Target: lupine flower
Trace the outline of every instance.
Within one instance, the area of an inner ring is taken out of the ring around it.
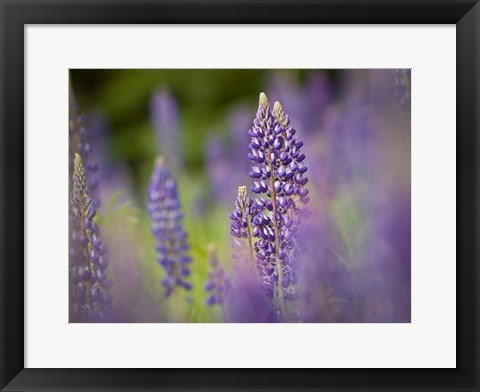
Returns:
[[[375,120],[379,118],[379,113],[377,101],[381,95],[386,103],[393,99],[391,87],[388,93],[388,98],[383,92],[384,79],[390,73],[380,72],[373,72],[365,70],[356,70],[346,74],[341,102],[336,108],[325,129],[323,141],[323,147],[314,158],[320,161],[309,174],[320,193],[330,198],[334,197],[336,192],[345,185],[361,175],[370,175],[379,168],[375,158],[378,154],[376,129]],[[313,162],[309,162],[311,167]]]
[[[183,217],[176,183],[167,168],[163,157],[157,157],[148,189],[148,209],[151,219],[151,229],[156,241],[156,249],[158,253],[157,261],[163,268],[167,274],[166,278],[161,281],[162,286],[166,289],[166,297],[169,297],[177,287],[187,290],[191,290],[191,285],[187,280],[190,273],[189,265],[191,261],[189,254],[189,246],[187,240],[187,235],[183,228],[182,221]]]
[[[305,88],[305,93],[304,105],[306,109],[304,124],[305,128],[303,128],[308,134],[310,140],[317,136],[319,131],[324,131],[328,121],[333,102],[332,95],[332,91],[328,77],[325,73],[319,71],[310,73],[307,80],[307,84]],[[309,154],[309,164],[312,165],[311,159],[312,155]],[[306,135],[304,131],[302,135]]]
[[[106,271],[108,264],[106,248],[102,243],[98,226],[94,218],[96,214],[93,200],[89,195],[86,173],[80,154],[75,154],[73,172],[73,187],[71,205],[70,250],[71,308],[72,321],[78,322],[93,321],[107,321],[110,313],[112,300],[109,290],[112,285],[112,280],[108,279]]]
[[[228,292],[230,288],[230,282],[225,273],[223,269],[220,265],[218,259],[215,247],[213,244],[210,244],[208,248],[208,252],[211,269],[209,273],[209,280],[205,285],[205,289],[209,294],[205,304],[209,305],[209,306],[217,304],[221,305],[225,303]]]
[[[178,173],[179,168],[183,161],[183,153],[180,148],[181,144],[181,133],[178,103],[168,90],[161,89],[154,92],[151,101],[151,120],[156,131],[157,141],[157,148],[159,153],[166,157],[167,162],[173,173]]]
[[[98,185],[96,174],[98,170],[98,166],[94,159],[92,159],[92,151],[91,134],[86,124],[86,119],[85,115],[79,113],[78,106],[72,89],[70,85],[69,98],[69,168],[70,178],[72,178],[75,153],[81,154],[88,178],[88,184],[89,194],[93,199],[96,207],[98,207],[100,203],[96,193]]]
[[[226,204],[231,202],[235,190],[236,180],[235,169],[232,165],[232,161],[228,158],[230,154],[223,139],[215,135],[212,135],[207,138],[205,146],[205,163],[206,169],[210,183],[211,190],[214,198],[219,202]]]
[[[411,95],[410,89],[411,87],[411,69],[394,69],[392,72],[393,81],[394,85],[394,93],[396,98],[399,102],[402,107],[406,107],[410,103]]]
[[[308,190],[305,186],[309,179],[303,175],[307,170],[305,163],[305,155],[301,153],[302,142],[295,136],[296,130],[290,126],[290,120],[280,104],[276,102],[272,111],[266,95],[261,92],[259,105],[254,125],[248,132],[251,138],[249,158],[254,164],[249,174],[254,180],[251,190],[258,195],[252,204],[253,236],[258,239],[255,244],[256,260],[261,267],[262,282],[266,295],[270,297],[276,295],[281,309],[284,297],[292,298],[295,292],[289,288],[297,282],[296,259],[299,254],[297,232],[302,220],[307,213],[305,205],[309,202]]]

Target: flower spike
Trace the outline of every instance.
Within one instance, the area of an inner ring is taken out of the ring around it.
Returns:
[[[107,256],[107,248],[103,245],[100,235],[100,231],[95,219],[96,212],[93,200],[89,194],[87,176],[81,156],[77,152],[74,157],[73,174],[73,187],[71,204],[70,235],[70,270],[71,288],[70,292],[71,308],[71,322],[97,322],[108,321],[111,311],[112,298],[109,291],[113,284],[112,280],[107,278],[107,267],[109,263]]]
[[[189,254],[188,236],[184,230],[182,221],[183,217],[176,183],[167,168],[165,160],[161,155],[156,159],[148,190],[148,209],[151,220],[151,230],[156,241],[156,249],[158,253],[158,257],[157,262],[162,266],[168,276],[160,282],[164,286],[166,298],[170,296],[176,288],[181,288],[189,291],[192,287],[188,280],[190,273],[189,265],[191,261]]]

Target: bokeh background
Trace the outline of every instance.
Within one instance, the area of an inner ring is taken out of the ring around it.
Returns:
[[[215,244],[220,262],[228,274],[233,275],[229,212],[233,211],[238,185],[250,187],[247,132],[255,116],[260,92],[265,92],[272,103],[279,99],[304,143],[312,211],[307,236],[310,244],[301,257],[302,322],[410,322],[411,299],[410,280],[411,205],[410,200],[410,100],[411,70],[186,70],[70,70],[71,85],[81,112],[85,114],[92,142],[92,154],[99,168],[96,174],[98,205],[98,221],[104,241],[109,249],[108,273],[114,283],[110,291],[113,297],[113,320],[119,322],[226,322],[221,306],[206,306],[205,283],[208,279],[209,263],[207,251],[208,244]],[[160,283],[165,273],[156,260],[155,246],[146,209],[148,183],[157,154],[166,156],[178,185],[192,256],[192,291],[167,299]]]

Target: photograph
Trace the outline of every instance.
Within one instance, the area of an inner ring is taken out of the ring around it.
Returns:
[[[69,137],[68,216],[69,323],[411,323],[411,69],[396,69],[70,69],[68,100]]]

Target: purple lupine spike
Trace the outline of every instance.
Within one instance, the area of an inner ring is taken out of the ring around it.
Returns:
[[[407,107],[410,102],[411,96],[411,69],[392,69],[392,75],[394,87],[394,91],[395,97],[403,108]]]
[[[258,110],[253,127],[248,131],[251,138],[249,158],[254,163],[250,175],[254,180],[251,190],[258,195],[253,204],[254,213],[252,214],[253,236],[258,239],[254,246],[257,262],[261,267],[261,276],[265,293],[271,297],[276,296],[281,317],[285,317],[284,300],[293,298],[294,288],[297,278],[295,262],[299,251],[296,235],[302,220],[308,213],[306,206],[309,200],[308,191],[305,186],[309,179],[305,175],[306,170],[305,155],[301,153],[302,142],[296,137],[296,130],[290,126],[290,120],[279,102],[276,102],[272,112],[267,96],[261,92]]]
[[[187,234],[184,230],[182,221],[183,215],[177,189],[177,185],[166,166],[164,157],[157,157],[148,189],[148,209],[151,220],[151,230],[156,241],[156,249],[158,253],[157,261],[163,268],[168,276],[160,282],[166,291],[165,294],[168,298],[177,287],[190,291],[192,287],[188,280],[190,273],[189,265],[191,261],[189,254],[189,248]]]
[[[174,174],[178,173],[179,169],[183,162],[183,152],[181,149],[181,133],[178,103],[170,92],[165,89],[159,89],[152,95],[150,108],[151,120],[156,132],[157,148],[158,152],[164,156],[169,166]]]
[[[70,235],[70,276],[71,322],[97,322],[108,321],[111,311],[112,298],[109,291],[113,283],[107,276],[106,272],[108,264],[107,251],[101,240],[98,226],[94,218],[96,214],[93,200],[89,194],[85,167],[79,154],[75,154],[73,170],[73,186],[71,204]]]
[[[230,281],[226,275],[223,269],[219,263],[218,258],[214,244],[210,244],[208,248],[208,252],[211,269],[208,275],[209,279],[205,285],[205,289],[208,294],[206,301],[207,306],[211,306],[217,304],[221,305],[225,303],[228,293],[230,289]]]

